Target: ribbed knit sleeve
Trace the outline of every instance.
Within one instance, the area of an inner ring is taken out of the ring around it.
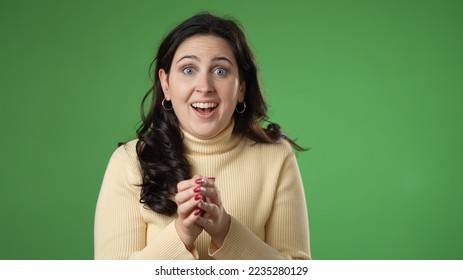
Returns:
[[[147,226],[143,218],[143,205],[139,202],[140,196],[140,189],[138,185],[141,181],[138,161],[134,152],[135,148],[135,142],[130,142],[116,149],[109,162],[103,181],[98,200],[95,218],[94,238],[95,242],[95,259],[198,259],[198,251],[188,252],[177,233],[173,221],[169,221],[166,226],[153,238],[147,242]]]
[[[279,180],[272,211],[266,225],[266,242],[277,250],[290,256],[294,259],[310,259],[309,229],[307,207],[301,176],[295,155],[292,152],[288,157],[283,166]]]
[[[281,169],[278,180],[271,213],[267,220],[265,227],[265,240],[260,239],[250,230],[236,219],[232,217],[230,228],[222,247],[218,250],[211,246],[210,255],[216,259],[310,259],[309,234],[308,218],[305,198],[302,181],[300,175],[298,165],[294,153],[289,151]],[[257,208],[256,214],[260,212]]]

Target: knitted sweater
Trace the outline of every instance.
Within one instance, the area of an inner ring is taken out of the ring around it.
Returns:
[[[287,140],[277,144],[257,144],[244,136],[235,134],[232,125],[212,139],[200,140],[183,131],[187,157],[192,167],[193,174],[216,178],[215,184],[220,191],[222,203],[227,213],[231,215],[231,222],[228,233],[221,248],[215,248],[209,235],[204,231],[199,235],[192,250],[187,250],[177,233],[174,223],[177,215],[167,216],[156,213],[139,202],[140,192],[141,174],[136,152],[136,140],[131,141],[120,147],[114,152],[109,162],[103,181],[98,200],[95,219],[95,259],[310,259],[308,220],[304,191],[295,155]]]

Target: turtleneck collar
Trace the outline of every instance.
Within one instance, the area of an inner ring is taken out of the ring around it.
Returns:
[[[232,120],[231,124],[224,130],[214,137],[206,140],[197,138],[192,135],[181,129],[184,139],[183,139],[185,147],[186,154],[195,155],[202,155],[221,154],[229,151],[236,147],[239,143],[242,137],[233,132],[234,126],[234,121]]]

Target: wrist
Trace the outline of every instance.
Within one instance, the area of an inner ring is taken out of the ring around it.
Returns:
[[[180,219],[176,219],[175,222],[175,227],[178,235],[181,240],[184,244],[185,248],[189,251],[190,251],[193,249],[196,238],[182,231],[182,227],[177,223],[181,223],[182,222],[178,220]]]
[[[231,221],[231,218],[229,214],[225,213],[225,214],[221,222],[221,225],[217,228],[221,229],[213,236],[211,236],[211,238],[217,248],[223,247],[222,246],[226,237],[227,236]]]

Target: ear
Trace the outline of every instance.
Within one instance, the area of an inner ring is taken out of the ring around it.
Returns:
[[[160,80],[161,86],[163,90],[165,99],[167,100],[171,100],[169,90],[168,78],[168,74],[166,73],[164,69],[160,69],[158,75]]]
[[[242,102],[243,101],[244,101],[246,89],[245,83],[243,80],[240,84],[239,88],[238,101]]]

